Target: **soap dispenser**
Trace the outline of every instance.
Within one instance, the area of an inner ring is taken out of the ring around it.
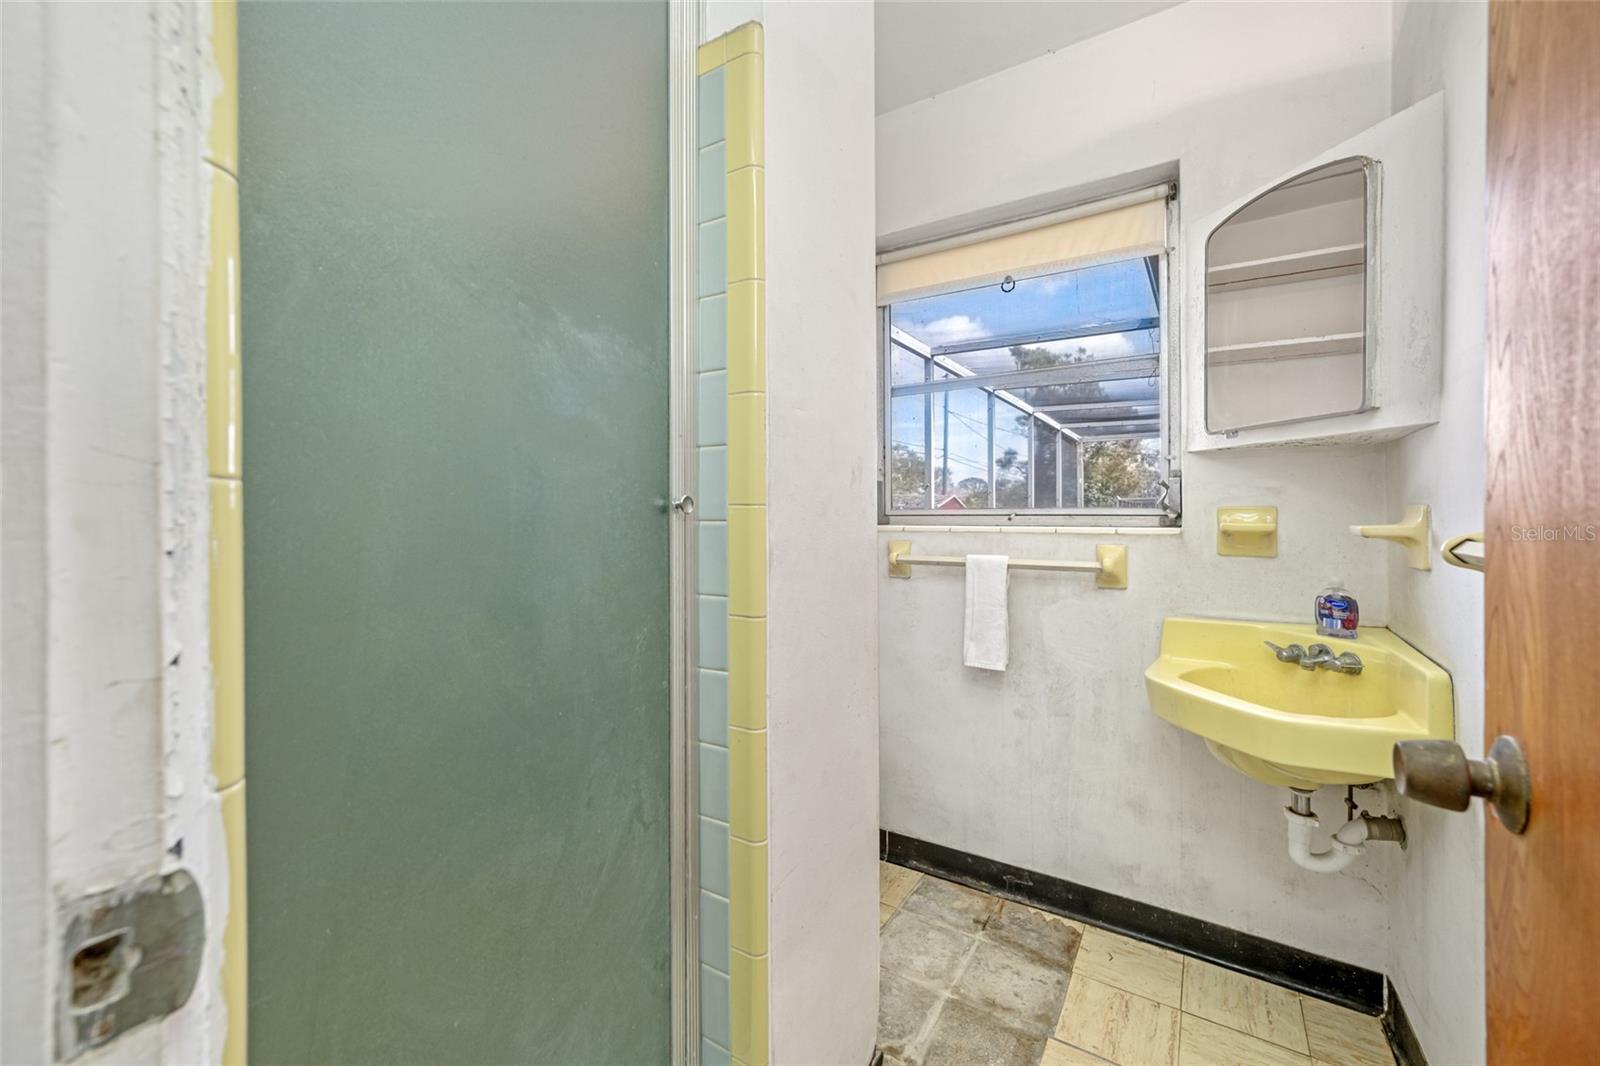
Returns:
[[[1359,608],[1356,598],[1345,589],[1340,581],[1334,580],[1314,599],[1314,618],[1317,634],[1324,637],[1356,639],[1359,620]]]

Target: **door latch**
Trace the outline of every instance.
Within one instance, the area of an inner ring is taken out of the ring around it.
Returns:
[[[204,908],[198,884],[186,870],[161,875],[153,875],[108,891],[71,900],[62,908],[61,981],[57,1005],[58,1056],[63,1062],[104,1044],[131,1028],[179,1009],[188,999],[195,985],[204,949]]]

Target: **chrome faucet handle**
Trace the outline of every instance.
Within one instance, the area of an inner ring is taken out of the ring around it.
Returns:
[[[1299,661],[1299,665],[1303,670],[1314,671],[1320,666],[1330,663],[1335,659],[1334,654],[1328,645],[1321,643],[1314,643],[1309,648],[1306,653]]]
[[[1299,662],[1306,656],[1306,649],[1298,643],[1293,643],[1287,646],[1280,646],[1270,641],[1262,641],[1266,646],[1273,651],[1274,655],[1280,662],[1295,663]]]
[[[1337,655],[1327,664],[1329,668],[1341,673],[1356,675],[1360,674],[1364,668],[1363,662],[1357,654],[1347,652]]]

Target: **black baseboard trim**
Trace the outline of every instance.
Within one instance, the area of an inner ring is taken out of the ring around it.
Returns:
[[[961,883],[1195,957],[1374,1016],[1385,1014],[1386,979],[1383,974],[1105,891],[885,830],[882,831],[880,856],[887,861]],[[1405,1024],[1413,1048],[1416,1038]],[[1419,1058],[1401,1065],[1410,1066],[1424,1061]]]
[[[1395,1056],[1397,1066],[1429,1066],[1417,1035],[1410,1024],[1397,991],[1392,982],[1386,979],[1387,1009],[1382,1019],[1384,1032]]]

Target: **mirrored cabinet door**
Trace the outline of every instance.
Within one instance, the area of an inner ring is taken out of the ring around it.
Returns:
[[[1253,199],[1212,232],[1206,247],[1206,426],[1215,433],[1362,411],[1369,403],[1367,360],[1370,321],[1368,261],[1376,245],[1372,214],[1377,162],[1358,157],[1333,162],[1302,173]]]

